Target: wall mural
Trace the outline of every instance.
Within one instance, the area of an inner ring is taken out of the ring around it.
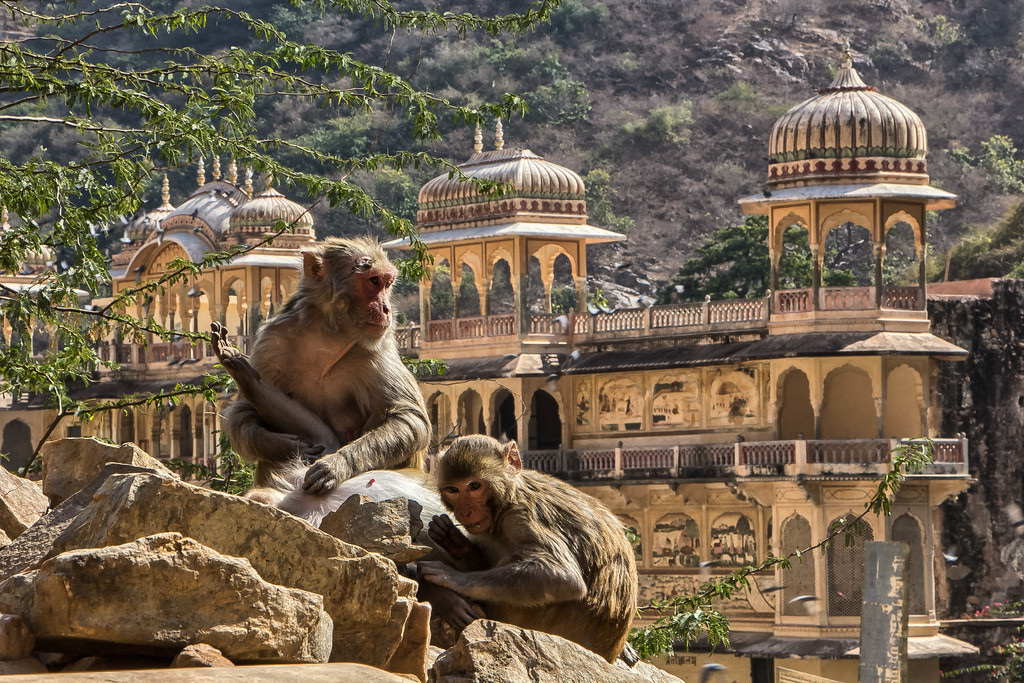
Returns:
[[[655,525],[652,552],[654,567],[693,567],[700,564],[700,536],[697,524],[692,518],[684,514],[675,514],[662,517]]]
[[[756,369],[747,368],[741,371],[727,372],[713,380],[711,384],[711,400],[709,420],[712,426],[754,424],[759,423],[760,404],[756,378]]]
[[[657,427],[674,427],[691,428],[699,426],[701,419],[701,410],[699,390],[699,375],[695,373],[675,373],[660,378],[653,384],[652,415],[652,426]]]
[[[605,383],[599,387],[597,400],[598,420],[601,431],[640,431],[643,426],[643,397],[640,387],[632,381],[625,379],[616,379]]]
[[[638,565],[642,564],[643,555],[642,548],[642,538],[640,532],[640,524],[635,519],[621,514],[618,518],[628,531],[630,535],[629,537],[634,550],[635,559]]]
[[[574,381],[574,402],[575,422],[578,427],[587,427],[592,424],[593,416],[592,406],[593,384],[591,379],[586,379],[576,378]]]
[[[746,516],[738,513],[727,513],[720,516],[712,523],[711,532],[711,560],[715,561],[717,566],[742,566],[756,563],[756,542],[752,524]]]

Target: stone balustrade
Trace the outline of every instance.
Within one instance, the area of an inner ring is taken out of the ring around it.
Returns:
[[[722,443],[716,444],[683,444],[675,446],[624,447],[602,450],[531,450],[522,454],[525,467],[570,480],[667,480],[676,479],[840,474],[860,474],[875,476],[889,470],[892,451],[902,445],[928,442],[896,439],[865,439],[861,440],[802,440]],[[922,470],[923,475],[967,474],[968,461],[966,438],[932,439],[933,463]]]

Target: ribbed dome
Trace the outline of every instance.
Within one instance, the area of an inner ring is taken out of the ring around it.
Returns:
[[[124,240],[129,243],[145,241],[153,230],[158,227],[163,218],[169,215],[175,208],[170,202],[169,182],[168,177],[164,174],[161,193],[162,202],[160,206],[134,219],[125,227]]]
[[[482,194],[473,184],[444,174],[429,181],[420,189],[418,223],[421,228],[442,224],[467,223],[481,223],[522,213],[585,216],[585,188],[582,178],[576,172],[548,161],[527,149],[510,148],[476,152],[458,168],[467,176],[509,185],[512,187],[499,197],[489,198]]]
[[[304,236],[310,239],[315,238],[312,231],[313,221],[311,214],[301,205],[288,199],[274,188],[268,186],[266,190],[232,211],[229,220],[228,235],[247,234],[262,234],[272,229],[277,219],[294,226],[295,236]]]
[[[768,185],[774,187],[834,182],[893,182],[927,184],[928,178],[924,159],[927,152],[926,131],[919,117],[906,106],[877,92],[876,88],[867,86],[853,67],[847,52],[834,81],[815,96],[794,107],[776,122],[770,136]]]

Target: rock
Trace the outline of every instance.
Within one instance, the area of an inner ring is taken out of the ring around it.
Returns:
[[[204,643],[187,646],[177,655],[171,664],[171,668],[211,668],[234,667],[233,662],[225,657],[220,650]]]
[[[166,651],[169,655],[194,642],[208,643],[232,659],[253,662],[326,662],[330,654],[333,627],[320,595],[268,583],[259,576],[246,559],[225,556],[178,533],[162,533],[115,546],[71,551],[50,558],[37,571],[17,575],[0,585],[0,609],[20,614],[44,646],[95,651],[100,643],[137,647],[141,653]],[[113,647],[112,653],[126,648]]]
[[[0,530],[0,550],[1,550],[11,544],[12,540],[1,528]]]
[[[152,474],[112,475],[96,492],[93,500],[56,540],[49,556],[70,550],[122,544],[146,536],[173,530],[225,555],[247,558],[260,576],[270,583],[304,590],[324,596],[324,608],[334,622],[334,648],[330,660],[363,663],[385,669],[401,642],[417,587],[416,581],[400,577],[393,562],[341,541],[280,510],[239,497],[194,486],[166,476]]]
[[[152,469],[117,463],[106,464],[90,483],[80,491],[57,506],[35,523],[15,540],[0,551],[0,582],[35,565],[50,553],[54,541],[92,500],[93,494],[112,474],[123,473],[158,473]]]
[[[65,680],[77,683],[334,683],[340,681],[357,681],[361,683],[408,683],[409,679],[363,665],[347,663],[335,664],[263,665],[228,668],[219,668],[215,671],[202,669],[177,669],[118,671],[79,673],[72,676],[51,677],[50,680]],[[38,683],[45,680],[35,676],[17,676],[4,679],[4,683]],[[0,673],[4,673],[2,667],[4,663],[0,663]]]
[[[35,646],[35,638],[20,616],[13,614],[0,614],[0,660],[8,661],[28,658]]]
[[[97,672],[135,670],[165,669],[166,659],[147,658],[136,656],[86,656],[72,661],[60,669],[61,674],[88,672]]]
[[[429,673],[429,680],[439,683],[446,681],[464,680],[479,683],[535,683],[548,681],[560,683],[601,683],[649,681],[669,682],[681,680],[659,670],[654,679],[648,668],[631,669],[623,663],[610,664],[600,656],[574,643],[560,637],[489,620],[476,620],[465,629],[454,647],[438,657]]]
[[[160,461],[150,456],[132,442],[116,446],[91,438],[67,438],[46,442],[40,452],[42,463],[42,491],[54,506],[73,495],[95,478],[105,464],[114,462],[152,469],[174,476]]]
[[[0,661],[0,676],[8,676],[27,675],[44,674],[48,672],[45,666],[35,658],[30,657],[22,659],[7,661]],[[34,677],[26,680],[40,680]],[[5,681],[12,679],[5,679]]]
[[[401,565],[420,559],[433,550],[428,546],[415,544],[414,538],[422,528],[419,503],[403,498],[398,498],[377,502],[364,495],[353,495],[336,510],[325,517],[320,525],[320,530],[343,541],[382,555]]]
[[[0,466],[0,530],[10,539],[15,539],[47,511],[49,504],[38,483],[15,475]]]

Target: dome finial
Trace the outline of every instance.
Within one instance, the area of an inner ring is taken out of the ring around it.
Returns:
[[[500,118],[498,118],[496,123],[495,136],[495,150],[502,150],[504,146],[503,126]]]
[[[167,173],[164,173],[163,176],[161,194],[162,204],[160,208],[165,209],[172,209],[169,199],[170,199],[169,181]]]
[[[475,127],[473,151],[477,153],[481,152],[483,148],[482,138],[482,130],[481,126],[478,122]]]
[[[213,180],[218,180],[221,178],[221,174],[220,159],[219,155],[214,155],[213,160],[212,176]]]
[[[251,167],[247,167],[246,170],[244,185],[244,190],[247,196],[251,199],[253,195],[253,170]]]
[[[198,162],[197,177],[196,175],[198,187],[202,187],[206,181],[205,174],[205,165],[204,158],[200,155]]]
[[[847,37],[844,41],[841,57],[841,68],[852,68],[852,57],[849,39]]]
[[[236,184],[238,178],[237,165],[235,159],[232,157],[228,166],[227,181],[233,185]]]

